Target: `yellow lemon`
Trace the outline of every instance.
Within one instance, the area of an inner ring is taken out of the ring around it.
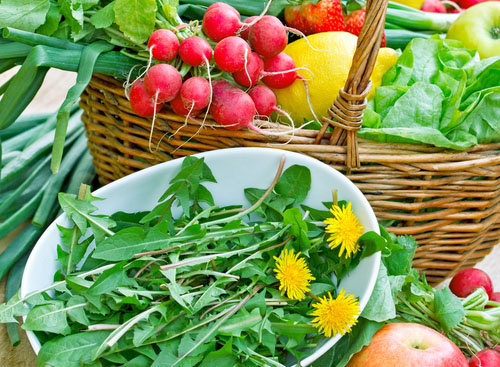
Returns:
[[[392,0],[395,2],[411,7],[418,9],[421,9],[422,6],[425,1],[426,0]]]
[[[344,86],[356,47],[357,37],[347,32],[325,32],[311,35],[307,37],[310,45],[303,38],[289,44],[284,52],[293,58],[298,68],[298,73],[307,80],[310,100],[314,111],[318,118],[327,115],[328,110],[335,99],[340,89]],[[292,119],[299,124],[313,119],[313,115],[307,102],[307,97],[304,84],[301,80],[297,80],[290,86],[283,89],[274,89],[280,107],[291,115]],[[379,85],[381,78],[387,69],[394,64],[397,59],[396,51],[387,48],[379,54],[373,75],[374,88]]]

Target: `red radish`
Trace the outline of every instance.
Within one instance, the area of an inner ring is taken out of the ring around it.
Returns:
[[[457,296],[464,298],[471,294],[474,290],[481,287],[484,288],[490,298],[493,292],[493,287],[492,282],[489,276],[483,271],[479,269],[473,268],[466,268],[457,273],[452,279],[449,286],[451,291]]]
[[[179,48],[179,54],[181,59],[187,64],[191,66],[200,66],[206,64],[211,60],[212,56],[212,49],[209,43],[204,39],[200,37],[196,36],[192,36],[182,41]]]
[[[277,112],[285,116],[290,122],[292,127],[294,127],[294,123],[290,115],[286,112],[280,109],[276,106],[277,100],[275,95],[273,91],[269,88],[263,85],[257,85],[248,92],[249,96],[251,97],[254,102],[256,110],[259,116],[264,116],[269,117],[273,111]]]
[[[232,74],[235,82],[244,87],[250,87],[257,84],[259,80],[264,69],[264,62],[258,54],[252,51],[249,55],[247,65],[244,69],[239,71]]]
[[[287,44],[288,40],[287,32],[285,27],[277,17],[265,15],[251,27],[250,26],[248,40],[253,50],[265,58],[269,58],[278,54],[284,50]]]
[[[210,11],[205,12],[202,23],[202,27],[205,34],[212,40],[217,42],[227,37],[236,35],[241,26],[240,15],[222,6],[220,6],[210,10]]]
[[[469,364],[470,367],[500,367],[500,353],[492,349],[486,349],[479,352],[470,359]]]
[[[267,59],[264,62],[264,74],[263,82],[271,88],[280,89],[290,86],[297,78],[301,78],[296,71],[296,65],[293,59],[288,55],[282,52],[275,56]]]
[[[276,106],[277,100],[275,95],[273,91],[269,88],[263,85],[257,85],[248,92],[249,96],[251,97],[254,102],[257,113],[262,116],[270,116],[273,111],[280,113],[286,116],[289,120],[293,122],[290,117],[288,113],[280,109]]]
[[[157,103],[155,108],[154,98],[151,98],[149,94],[147,93],[145,88],[143,79],[138,79],[132,86],[129,93],[131,107],[136,114],[143,117],[149,117],[153,116],[156,109],[156,112],[160,111],[163,106],[163,103]]]
[[[228,4],[223,2],[217,2],[215,3],[214,3],[207,8],[205,12],[207,12],[213,9],[217,8],[221,8],[232,11],[233,12],[238,15],[239,18],[240,14],[235,8]]]
[[[144,78],[144,86],[149,95],[154,97],[158,93],[157,101],[161,102],[168,102],[174,99],[181,87],[182,83],[182,78],[178,70],[174,67],[168,64],[156,64],[148,70]]]
[[[158,29],[152,33],[149,39],[148,43],[148,47],[151,51],[152,55],[156,60],[165,61],[169,61],[175,58],[177,55],[179,47],[179,41],[176,35],[171,30],[165,29]]]
[[[215,121],[222,125],[229,130],[239,130],[247,127],[260,133],[263,132],[252,124],[255,112],[255,105],[250,96],[241,90],[225,82],[216,83],[213,89],[213,102],[211,106],[210,111]]]
[[[421,10],[427,12],[441,13],[445,13],[448,11],[447,10],[444,4],[439,0],[425,0],[424,4],[422,6]]]
[[[493,292],[490,297],[490,300],[493,301],[500,303],[500,292]]]
[[[236,72],[242,70],[245,66],[251,53],[250,45],[241,38],[234,36],[230,36],[220,41],[216,46],[214,50],[214,58],[215,62],[220,69],[226,72]]]
[[[210,101],[211,87],[209,83],[205,78],[201,77],[191,77],[184,82],[180,90],[180,96],[185,106],[188,107],[194,106],[193,109],[197,110],[201,110],[206,107],[207,107]]]
[[[240,33],[240,37],[247,41],[248,41],[249,32],[249,28],[251,28],[245,24],[248,24],[255,20],[259,16],[251,16],[243,20],[243,24]]]
[[[276,106],[277,99],[273,91],[269,88],[263,85],[258,85],[251,89],[248,93],[254,102],[257,111],[259,115],[266,116],[270,116],[273,111],[282,112]]]
[[[171,102],[170,100],[170,105],[172,109],[176,114],[184,116],[196,117],[197,116],[201,113],[201,110],[197,110],[189,108],[186,107],[180,96],[181,95],[177,95]]]

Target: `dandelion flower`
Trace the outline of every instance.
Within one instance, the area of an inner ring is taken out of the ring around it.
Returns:
[[[360,309],[358,301],[353,294],[345,296],[345,290],[342,289],[336,299],[333,299],[330,292],[328,292],[328,299],[326,296],[322,298],[320,302],[312,305],[316,310],[313,311],[312,315],[317,317],[313,321],[315,327],[327,337],[335,336],[338,332],[342,335],[351,332],[351,327],[357,323],[357,319],[355,317],[360,314]]]
[[[359,250],[359,246],[358,241],[363,233],[363,227],[351,209],[351,203],[348,203],[348,205],[342,208],[335,204],[330,210],[333,216],[332,218],[328,218],[323,222],[327,225],[325,231],[326,233],[330,234],[327,240],[331,249],[333,249],[340,246],[339,257],[345,252],[345,258],[348,258]]]
[[[282,295],[286,293],[287,297],[293,300],[303,300],[305,297],[305,293],[309,291],[310,280],[316,280],[312,275],[304,259],[305,258],[299,258],[300,252],[294,255],[294,250],[289,251],[285,248],[281,253],[279,258],[275,257],[276,263],[276,269],[273,270],[277,273],[276,277],[280,283],[279,289]]]

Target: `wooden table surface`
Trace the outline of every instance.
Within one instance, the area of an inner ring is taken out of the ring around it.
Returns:
[[[30,113],[51,112],[56,111],[63,100],[68,89],[72,86],[76,79],[75,74],[56,70],[50,70],[40,91],[24,113]],[[19,346],[14,348],[11,345],[4,325],[0,323],[0,367],[36,367],[36,357],[28,341],[24,331],[20,328],[21,342]],[[500,260],[500,246],[496,246],[493,250],[477,267],[486,271],[491,276],[493,283],[497,285],[497,290],[500,290],[500,267],[497,265]],[[15,237],[14,233],[0,241],[0,253],[4,249],[11,240]],[[0,302],[4,302],[5,282],[4,278],[0,283]],[[0,76],[0,85],[12,75],[11,73],[5,73]]]

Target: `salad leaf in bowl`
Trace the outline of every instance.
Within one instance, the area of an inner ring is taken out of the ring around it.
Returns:
[[[38,366],[213,366],[278,366],[309,365],[331,348],[357,322],[357,318],[367,303],[376,281],[380,260],[379,227],[372,209],[363,194],[343,175],[322,162],[296,153],[266,148],[236,148],[208,152],[166,162],[130,175],[92,192],[83,188],[78,197],[62,193],[58,197],[64,213],[46,231],[35,246],[28,261],[19,295],[0,307],[0,322],[8,322],[22,314],[30,342],[38,356]]]

